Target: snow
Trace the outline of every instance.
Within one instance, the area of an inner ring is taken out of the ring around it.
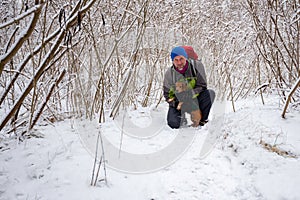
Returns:
[[[272,96],[265,99],[265,105],[261,104],[259,98],[247,99],[236,103],[236,112],[232,112],[230,104],[215,102],[210,118],[210,122],[200,129],[189,127],[177,130],[173,130],[167,127],[165,121],[167,105],[162,103],[158,108],[141,108],[137,110],[120,113],[116,120],[108,119],[106,123],[100,125],[94,121],[69,119],[52,125],[37,127],[34,133],[43,138],[31,138],[21,142],[3,137],[0,141],[0,199],[93,199],[97,200],[122,199],[153,199],[188,200],[199,199],[300,199],[298,188],[300,184],[300,163],[298,158],[300,151],[300,135],[298,130],[300,122],[300,113],[294,110],[288,112],[285,120],[280,117],[281,110]],[[95,186],[90,186],[96,145],[96,139],[100,132],[103,141],[107,141],[118,151],[121,145],[121,152],[117,151],[117,156],[108,151],[106,145],[104,151],[106,160],[107,184],[103,179],[105,178],[103,164],[100,169],[99,180]],[[295,154],[296,158],[281,156],[262,147],[260,140]],[[132,165],[122,170],[122,164],[127,165],[126,153],[132,156],[130,162],[135,163],[141,155],[148,155],[150,159],[146,159],[136,167]],[[171,147],[175,140],[182,141],[183,145],[178,142],[178,149]],[[122,160],[121,164],[112,161]],[[158,159],[161,158],[158,163],[152,159]]]

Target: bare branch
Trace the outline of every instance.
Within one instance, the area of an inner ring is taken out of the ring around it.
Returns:
[[[34,11],[34,15],[32,18],[30,23],[25,31],[21,33],[21,34],[17,40],[8,51],[8,52],[0,57],[0,76],[6,63],[8,63],[12,58],[18,51],[22,46],[25,41],[29,38],[32,33],[41,13],[42,5],[41,5],[35,10]]]

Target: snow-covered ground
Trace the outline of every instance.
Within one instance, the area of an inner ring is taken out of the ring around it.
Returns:
[[[160,105],[158,109],[145,108],[130,112],[127,116],[121,114],[117,120],[109,120],[100,127],[96,122],[68,120],[51,125],[37,127],[36,134],[44,137],[28,139],[21,143],[14,140],[1,139],[0,144],[0,200],[26,199],[31,200],[88,199],[102,199],[158,200],[229,199],[268,199],[272,200],[287,199],[300,199],[299,187],[300,183],[300,136],[299,132],[300,124],[300,114],[297,110],[287,113],[287,119],[282,119],[280,115],[281,111],[277,103],[270,96],[265,105],[261,104],[259,98],[236,102],[236,113],[232,112],[230,105],[226,107],[225,114],[220,117],[215,114],[223,108],[216,105],[210,116],[211,121],[202,129],[186,128],[178,130],[169,129],[165,124],[166,104]],[[102,139],[110,142],[112,149],[105,145],[106,173],[107,183],[103,180],[105,176],[103,162],[101,166],[96,186],[90,186],[94,161],[95,147],[99,131]],[[271,152],[261,142],[275,146]],[[280,153],[288,152],[289,156],[279,155],[273,151]],[[139,160],[141,155],[147,155],[145,160]],[[123,162],[116,162],[121,158]]]

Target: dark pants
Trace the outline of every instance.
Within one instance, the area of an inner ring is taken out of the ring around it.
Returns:
[[[205,90],[199,94],[197,98],[198,99],[199,107],[202,113],[202,117],[201,121],[205,122],[208,118],[211,107],[213,102],[215,98],[215,92],[212,90]],[[176,109],[176,107],[172,107],[170,105],[169,108],[167,118],[167,122],[170,127],[175,129],[179,128],[181,124],[182,118],[184,118],[184,113],[181,111]]]

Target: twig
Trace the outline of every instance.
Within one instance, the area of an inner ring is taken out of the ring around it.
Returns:
[[[122,120],[121,135],[120,143],[119,148],[119,153],[118,157],[120,158],[122,145],[124,132],[124,125],[125,117],[127,109],[125,107],[125,109]]]
[[[94,181],[94,177],[96,165],[98,153],[98,147],[100,135],[100,133],[99,131],[96,143],[95,157],[94,162],[92,173],[91,186],[93,186]]]
[[[100,170],[103,157],[101,156],[98,166],[96,175],[93,186],[96,186],[97,181],[99,173]]]
[[[292,88],[289,94],[288,93],[288,97],[285,103],[285,104],[282,114],[281,113],[282,118],[285,118],[285,114],[287,110],[289,104],[291,100],[291,98],[296,90],[300,85],[300,77],[299,77],[295,84]]]

